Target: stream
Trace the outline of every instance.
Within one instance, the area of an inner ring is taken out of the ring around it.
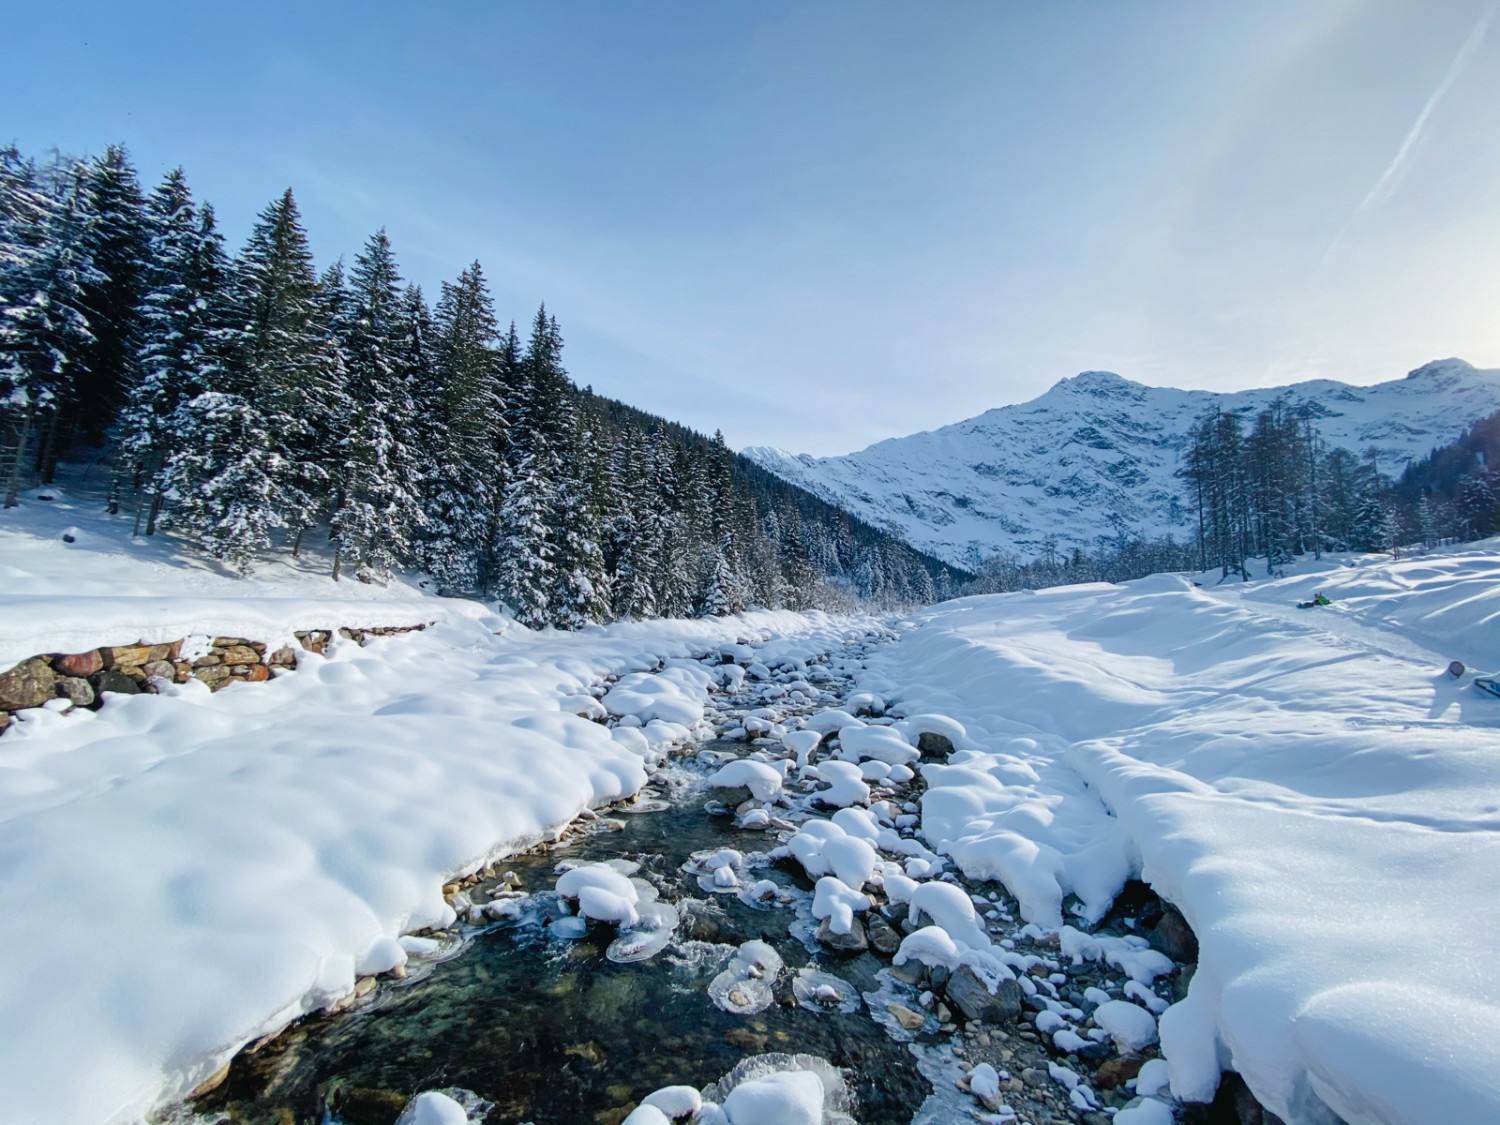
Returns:
[[[966,1023],[941,1002],[944,976],[892,972],[890,950],[839,951],[818,940],[811,880],[796,861],[767,855],[793,836],[794,825],[829,816],[811,798],[814,784],[791,785],[768,825],[744,829],[707,780],[726,761],[782,754],[776,732],[847,700],[864,642],[775,674],[796,685],[789,700],[750,682],[715,696],[708,719],[737,740],[712,739],[678,751],[633,802],[576,823],[561,840],[510,858],[461,893],[473,919],[436,936],[400,979],[386,978],[340,1011],[312,1015],[236,1058],[222,1084],[190,1104],[196,1125],[393,1125],[413,1094],[444,1089],[465,1102],[473,1120],[495,1125],[618,1125],[645,1095],[668,1085],[709,1088],[749,1057],[773,1054],[816,1056],[843,1072],[853,1118],[864,1125],[1019,1120],[1008,1105],[992,1116],[960,1087],[966,1061],[991,1060],[1027,1122],[1107,1120],[1048,1069],[1053,1053],[1026,1024],[1008,1031]],[[588,863],[609,863],[650,898],[675,907],[677,924],[652,956],[621,962],[615,926],[583,919],[554,888],[561,870]],[[765,942],[784,965],[765,974],[773,992],[761,1010],[735,1011],[745,997],[716,984],[745,942]],[[706,858],[726,848],[740,853],[733,885],[716,885]],[[1014,920],[999,885],[986,885],[980,901],[997,928]],[[921,782],[888,787],[890,799],[912,812]],[[899,934],[906,911],[885,909]]]

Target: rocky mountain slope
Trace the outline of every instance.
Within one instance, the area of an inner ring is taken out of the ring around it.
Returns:
[[[1447,359],[1425,365],[1399,380],[1361,387],[1325,380],[1229,393],[1149,387],[1108,372],[1088,372],[1063,380],[1031,402],[997,408],[941,429],[884,441],[846,456],[815,458],[760,446],[743,452],[765,468],[906,539],[912,545],[963,566],[997,549],[1031,557],[1050,535],[1063,547],[1093,546],[1100,537],[1126,533],[1187,536],[1192,526],[1178,470],[1187,432],[1215,401],[1227,410],[1254,412],[1280,395],[1315,404],[1322,439],[1360,454],[1375,447],[1383,473],[1397,473],[1407,462],[1457,438],[1474,420],[1500,409],[1500,370],[1480,370],[1461,360]]]

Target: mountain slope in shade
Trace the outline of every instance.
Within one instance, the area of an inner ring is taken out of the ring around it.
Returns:
[[[1190,426],[1216,401],[1226,410],[1254,412],[1284,393],[1294,403],[1313,402],[1323,440],[1361,454],[1375,447],[1383,473],[1398,472],[1405,464],[1460,436],[1473,421],[1500,409],[1500,370],[1479,370],[1459,358],[1430,362],[1401,379],[1362,388],[1327,380],[1229,393],[1149,387],[1106,372],[1088,372],[1063,380],[1031,402],[1002,407],[937,430],[887,440],[846,456],[816,458],[758,446],[742,451],[765,468],[897,534],[915,546],[963,566],[997,549],[1035,556],[1050,535],[1064,548],[1087,546],[1120,533],[1187,536],[1193,525],[1178,471]]]

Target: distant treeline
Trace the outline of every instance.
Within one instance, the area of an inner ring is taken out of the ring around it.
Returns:
[[[195,201],[180,169],[145,196],[123,148],[112,146],[99,158],[34,162],[13,148],[0,150],[0,494],[8,508],[31,483],[52,481],[60,459],[83,452],[102,457],[112,473],[111,510],[133,513],[137,534],[169,527],[207,553],[245,572],[269,549],[298,552],[311,535],[328,537],[334,576],[377,577],[396,567],[422,568],[446,591],[499,598],[527,625],[573,627],[619,618],[727,613],[744,608],[915,604],[945,596],[966,576],[756,468],[724,444],[576,387],[564,368],[558,320],[540,307],[523,341],[514,324],[502,329],[478,262],[444,285],[432,307],[418,287],[404,283],[385,232],[373,234],[348,269],[338,260],[317,274],[291,189],[266,207],[237,257],[227,254],[211,207]]]
[[[1500,414],[1477,423],[1464,438],[1403,469],[1399,480],[1381,469],[1382,451],[1373,447],[1358,455],[1326,444],[1317,433],[1316,420],[1324,411],[1315,401],[1293,404],[1281,397],[1247,421],[1241,414],[1213,409],[1192,429],[1181,472],[1197,522],[1198,568],[1218,567],[1224,576],[1245,572],[1250,558],[1264,559],[1269,573],[1279,573],[1292,557],[1328,551],[1397,552],[1405,545],[1434,545],[1445,539],[1478,539],[1500,530],[1500,477],[1490,468],[1500,436]]]
[[[1077,547],[1062,553],[1052,540],[1039,557],[1026,561],[1005,552],[988,557],[962,593],[988,593],[1096,581],[1120,582],[1159,572],[1219,569],[1221,577],[1248,576],[1250,560],[1263,560],[1268,574],[1279,574],[1293,557],[1330,551],[1398,552],[1403,547],[1482,538],[1500,533],[1500,412],[1479,421],[1460,439],[1405,467],[1398,478],[1381,471],[1382,451],[1372,448],[1358,456],[1343,448],[1330,448],[1318,434],[1315,420],[1326,412],[1314,402],[1292,403],[1283,397],[1251,417],[1214,407],[1199,419],[1190,432],[1179,474],[1185,483],[1188,510],[1196,522],[1195,535],[1183,543],[1171,537],[1149,540],[1121,533],[1088,551]]]

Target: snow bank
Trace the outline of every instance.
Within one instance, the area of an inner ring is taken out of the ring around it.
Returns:
[[[455,913],[440,893],[444,882],[558,832],[583,809],[629,796],[646,781],[644,756],[699,716],[710,676],[671,664],[749,638],[754,652],[808,657],[867,627],[817,614],[755,613],[722,620],[634,623],[570,634],[529,633],[471,603],[343,582],[331,600],[326,578],[275,586],[132,556],[135,547],[67,556],[63,546],[0,530],[0,650],[11,656],[224,631],[267,640],[295,625],[437,623],[427,631],[303,655],[298,671],[263,684],[110,699],[99,712],[29,713],[0,743],[0,937],[16,964],[0,978],[0,1078],[6,1121],[101,1125],[139,1121],[153,1106],[188,1093],[247,1041],[351,993],[358,975],[433,951],[401,934],[452,922]],[[571,713],[608,676],[620,676],[641,727],[624,735]],[[599,885],[580,889],[585,911],[621,922],[652,907]],[[71,566],[80,594],[67,595]]]
[[[1162,1014],[1158,1031],[1176,1095],[1210,1098],[1221,1066],[1239,1070],[1262,1103],[1291,1124],[1321,1122],[1326,1107],[1345,1120],[1410,1125],[1500,1119],[1500,975],[1493,971],[1493,935],[1500,925],[1500,702],[1443,672],[1449,658],[1487,667],[1500,625],[1500,542],[1397,562],[1363,559],[1282,580],[1197,588],[1178,577],[971,599],[933,608],[895,647],[874,653],[865,682],[908,712],[953,715],[975,747],[921,769],[930,786],[921,808],[926,839],[972,876],[1001,878],[1018,897],[1024,917],[1056,930],[1069,912],[1096,919],[1125,878],[1138,874],[1181,909],[1201,941],[1200,963],[1187,998]],[[1096,949],[1135,978],[1158,968],[1121,946]],[[1149,1101],[1116,1119],[1164,1120],[1165,1107]],[[1293,608],[1318,588],[1335,600],[1326,610]]]

